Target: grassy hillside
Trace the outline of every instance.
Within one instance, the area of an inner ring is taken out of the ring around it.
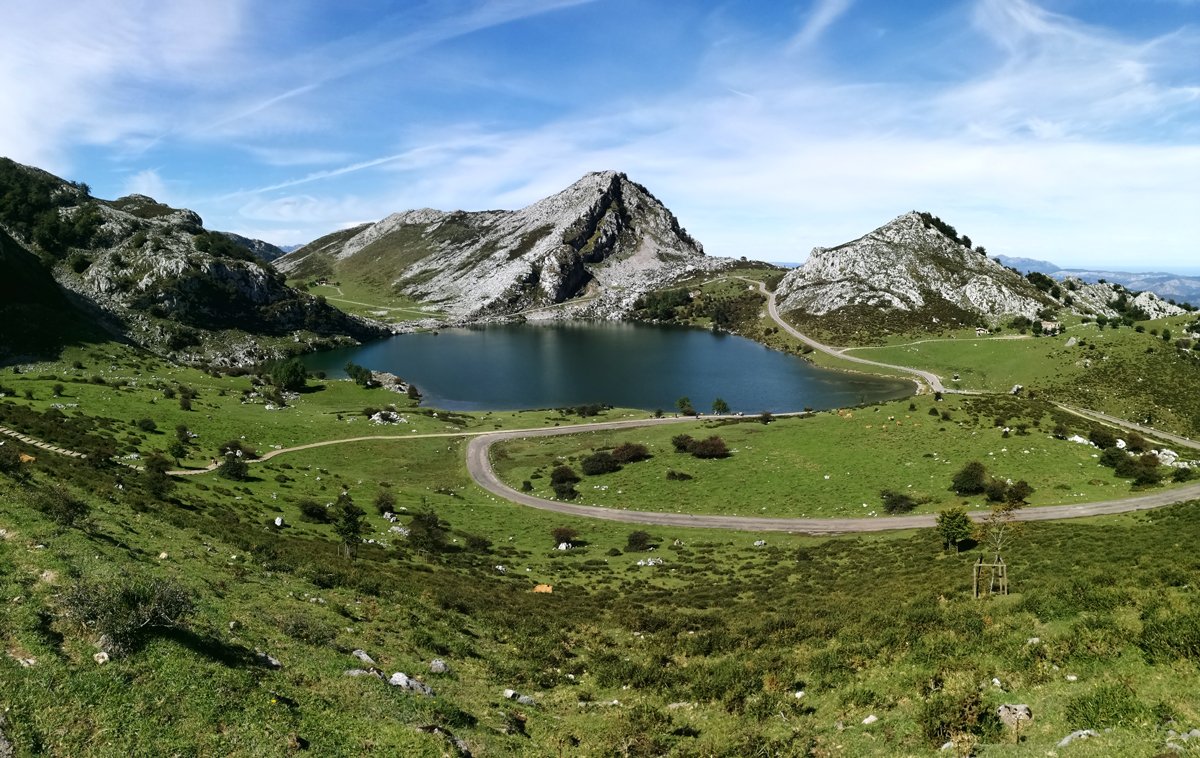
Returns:
[[[245,481],[208,474],[164,486],[155,476],[102,460],[106,444],[147,452],[175,435],[143,430],[140,415],[169,431],[182,412],[196,434],[189,459],[201,459],[229,436],[256,447],[367,431],[349,413],[402,398],[336,381],[290,400],[288,412],[238,400],[250,379],[185,373],[157,377],[199,390],[188,413],[148,377],[170,369],[112,347],[1,377],[17,391],[20,423],[95,454],[82,463],[2,439],[38,460],[14,467],[0,454],[0,696],[1,730],[19,754],[424,755],[842,755],[931,754],[948,740],[959,755],[1043,755],[1071,730],[1093,728],[1098,736],[1071,746],[1071,755],[1153,754],[1166,748],[1169,732],[1199,727],[1200,618],[1194,609],[1197,560],[1186,536],[1200,528],[1200,503],[1103,520],[1028,525],[1006,548],[1014,595],[979,602],[970,598],[971,566],[980,548],[948,553],[932,531],[842,540],[650,528],[641,537],[622,525],[569,519],[508,505],[473,487],[465,471],[461,437],[378,440],[300,451],[252,465]],[[425,416],[400,402],[408,427],[428,431],[564,423],[559,413]],[[796,446],[800,431],[828,424],[867,439],[861,409],[853,420],[838,416],[721,428],[765,445]],[[368,514],[356,561],[344,556],[327,508],[343,491]],[[402,671],[433,688],[432,698],[345,671],[369,668],[354,651],[364,649],[386,675]],[[947,422],[946,438],[964,449],[1000,408],[970,410],[963,399],[956,421],[979,415],[981,427]],[[1000,703],[1028,703],[1036,716],[1018,735],[1003,730],[992,714]],[[63,381],[67,374],[133,377],[136,363],[143,375],[119,386]],[[397,523],[386,521],[373,506],[381,491],[390,493]],[[570,551],[553,549],[563,527],[576,531]],[[55,382],[80,395],[48,402]],[[532,697],[532,704],[504,698],[505,688]],[[449,664],[447,674],[429,670],[435,657]],[[536,582],[552,584],[553,594],[531,593]],[[98,641],[112,657],[97,663]]]
[[[1086,436],[1098,425],[1059,410],[1044,401],[1002,396],[950,397],[942,403],[924,396],[875,406],[820,413],[808,418],[779,418],[766,425],[751,417],[739,423],[715,422],[611,432],[588,432],[565,437],[543,437],[503,443],[492,450],[496,468],[509,485],[520,490],[528,480],[530,493],[552,499],[551,471],[564,463],[582,475],[577,503],[641,510],[770,517],[871,517],[887,515],[880,501],[882,490],[900,491],[918,503],[913,512],[935,512],[960,503],[979,510],[990,506],[983,494],[961,497],[950,490],[952,477],[969,461],[984,461],[989,475],[1007,481],[1025,480],[1035,489],[1027,502],[1032,506],[1067,504],[1119,498],[1130,493],[1132,475],[1122,479],[1100,463],[1097,449],[1065,440],[1076,433]],[[651,459],[628,464],[614,472],[586,475],[585,459],[628,442],[645,445]],[[700,440],[717,434],[732,453],[723,459],[701,459],[676,449],[671,440],[682,433]]]

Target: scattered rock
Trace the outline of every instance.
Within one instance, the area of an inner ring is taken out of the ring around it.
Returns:
[[[404,672],[395,672],[388,681],[389,685],[402,688],[407,691],[429,697],[433,696],[433,690],[427,685],[415,679],[410,678]]]
[[[234,620],[228,621],[228,628],[230,632],[234,632],[241,628],[241,622]]]
[[[1098,736],[1097,731],[1090,729],[1076,730],[1065,737],[1057,743],[1057,747],[1061,748],[1069,746],[1072,742]]]
[[[168,553],[164,551],[159,553],[158,558],[160,560],[165,560],[169,557]]]
[[[436,674],[445,674],[449,673],[450,669],[449,665],[443,659],[435,658],[430,663],[429,668],[431,673]]]
[[[373,676],[382,679],[384,678],[383,672],[378,669],[373,669],[368,670],[364,669],[350,669],[345,671],[343,675],[352,677]]]
[[[3,728],[6,724],[6,720],[4,716],[0,714],[0,758],[12,758],[14,754],[14,750],[13,746],[4,733]]]
[[[794,693],[794,697],[797,699],[802,699],[805,695],[806,694],[804,690],[799,690]]]
[[[573,547],[572,543],[568,542],[563,542],[558,544],[557,550],[562,551],[567,551],[572,549]]]
[[[1027,639],[1026,645],[1037,645],[1041,643],[1040,637],[1031,637]]]
[[[352,656],[364,663],[370,666],[374,666],[378,664],[362,649],[356,649],[352,652]]]
[[[767,541],[759,539],[761,540],[756,540],[753,544],[757,547],[761,547],[766,546],[766,542]]]
[[[110,659],[110,655],[106,652],[98,652],[92,656],[96,663],[102,665],[107,663]]]
[[[418,731],[429,734],[441,736],[448,742],[455,751],[458,758],[471,758],[472,755],[465,740],[456,737],[448,730],[438,725],[424,725],[416,727]]]
[[[1002,722],[1010,729],[1020,729],[1022,722],[1030,721],[1034,718],[1032,712],[1029,706],[1025,704],[1004,704],[998,707],[998,714]]]
[[[506,699],[514,699],[519,695],[516,691],[512,689],[505,689],[503,692],[503,697]]]
[[[864,718],[862,722],[863,725],[869,725],[874,723],[879,720],[877,716],[872,714]]]
[[[992,683],[993,687],[999,688],[1003,687],[1001,681],[997,678],[993,678]]]
[[[281,517],[276,517],[274,520],[275,527],[280,528],[284,526],[284,519]]]
[[[520,704],[528,706],[532,706],[536,705],[534,699],[529,696],[525,695],[519,695],[516,701]]]
[[[940,747],[940,751],[944,751],[951,750],[955,747],[953,741],[947,741]]]
[[[1065,676],[1066,681],[1070,682],[1074,682],[1078,681],[1078,676],[1073,674],[1069,674]]]
[[[262,663],[270,668],[278,670],[282,668],[282,665],[280,661],[269,654],[257,649],[255,652],[257,657]]]

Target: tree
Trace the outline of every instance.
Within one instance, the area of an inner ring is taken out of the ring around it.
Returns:
[[[730,412],[730,408],[726,401],[722,398],[718,397],[713,400],[712,409],[713,414],[718,415],[725,415]]]
[[[143,482],[147,491],[154,497],[161,500],[173,489],[175,482],[167,473],[170,467],[170,461],[157,451],[147,456],[144,462]]]
[[[1029,496],[1033,494],[1035,490],[1027,481],[1022,479],[1009,486],[1006,495],[1007,501],[1012,504],[1025,504]]]
[[[244,481],[248,475],[248,464],[244,458],[232,453],[224,455],[217,469],[217,473],[221,476],[228,479],[236,481]]]
[[[408,398],[415,401],[419,401],[422,396],[415,384],[409,383],[406,390],[406,394]]]
[[[961,542],[969,538],[973,530],[973,525],[967,513],[966,509],[960,506],[953,506],[940,512],[937,517],[937,530],[947,548],[953,545],[957,554]]]
[[[422,511],[413,515],[409,523],[408,543],[415,550],[425,553],[437,553],[445,550],[449,531],[449,525],[438,518],[436,514],[430,511]]]
[[[394,513],[396,509],[396,500],[395,496],[390,490],[381,488],[374,498],[374,507],[380,515],[387,513]]]
[[[635,530],[630,533],[627,538],[627,543],[625,548],[625,552],[643,552],[649,549],[653,544],[653,538],[649,533],[642,530]]]
[[[310,498],[305,498],[296,503],[301,515],[304,520],[316,523],[329,523],[331,520],[331,515],[327,507]]]
[[[344,369],[348,376],[357,384],[365,388],[372,388],[380,385],[374,379],[372,373],[369,369],[349,361]]]
[[[992,550],[997,557],[1010,542],[1012,538],[1019,534],[1021,525],[1016,519],[1016,513],[1023,505],[1019,503],[1007,502],[994,505],[989,513],[980,524],[978,530],[978,540],[987,544]]]
[[[1170,329],[1164,328],[1161,333],[1161,337],[1164,342],[1170,342],[1172,334]]]
[[[276,361],[269,367],[268,378],[273,385],[281,390],[288,391],[297,391],[304,388],[307,380],[307,372],[302,363],[297,358],[290,358],[283,361]]]
[[[177,462],[179,461],[187,455],[187,446],[177,438],[168,442],[166,451],[169,456]]]
[[[556,546],[564,543],[569,544],[576,542],[579,538],[579,534],[577,530],[568,526],[556,526],[550,532]]]
[[[768,411],[761,411],[759,418],[760,423],[767,425],[771,423],[774,419],[772,414]]]
[[[355,504],[348,491],[343,490],[338,496],[335,502],[334,530],[340,539],[345,550],[347,556],[351,561],[356,557],[362,534],[365,528],[364,519],[365,511]]]
[[[1103,427],[1094,427],[1088,434],[1089,440],[1099,448],[1104,449],[1112,448],[1116,445],[1117,439],[1115,435],[1110,429]]]
[[[959,495],[970,495],[983,493],[987,485],[986,471],[982,463],[975,461],[967,463],[953,478],[951,489]]]
[[[678,399],[676,403],[677,408],[681,414],[686,416],[691,415],[697,415],[696,411],[689,397],[683,396]]]

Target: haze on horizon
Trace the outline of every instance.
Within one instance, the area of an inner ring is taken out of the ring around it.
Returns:
[[[811,248],[852,240],[910,209],[930,210],[996,254],[1042,259],[1071,268],[1194,271],[1200,252],[1200,1],[1154,0],[1133,4],[1078,0],[949,0],[912,7],[874,0],[739,1],[713,6],[652,0],[451,0],[429,3],[212,0],[163,3],[12,0],[0,7],[0,154],[89,184],[101,198],[137,192],[200,212],[208,226],[284,244],[305,242],[330,231],[414,207],[473,210],[520,207],[566,187],[589,170],[618,169],[656,193],[713,255],[801,262]]]

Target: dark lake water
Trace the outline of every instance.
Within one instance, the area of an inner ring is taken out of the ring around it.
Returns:
[[[808,407],[823,409],[908,396],[914,392],[913,382],[837,372],[818,368],[801,359],[769,349],[745,338],[697,329],[608,322],[585,322],[543,325],[502,325],[401,335],[366,345],[312,354],[301,359],[311,371],[325,371],[329,377],[342,377],[348,360],[376,371],[388,371],[416,384],[424,396],[423,405],[451,410],[506,410],[561,407],[597,402],[616,406],[673,412],[678,398],[688,396],[698,410],[707,413],[715,396],[723,398],[734,412],[789,411]]]

